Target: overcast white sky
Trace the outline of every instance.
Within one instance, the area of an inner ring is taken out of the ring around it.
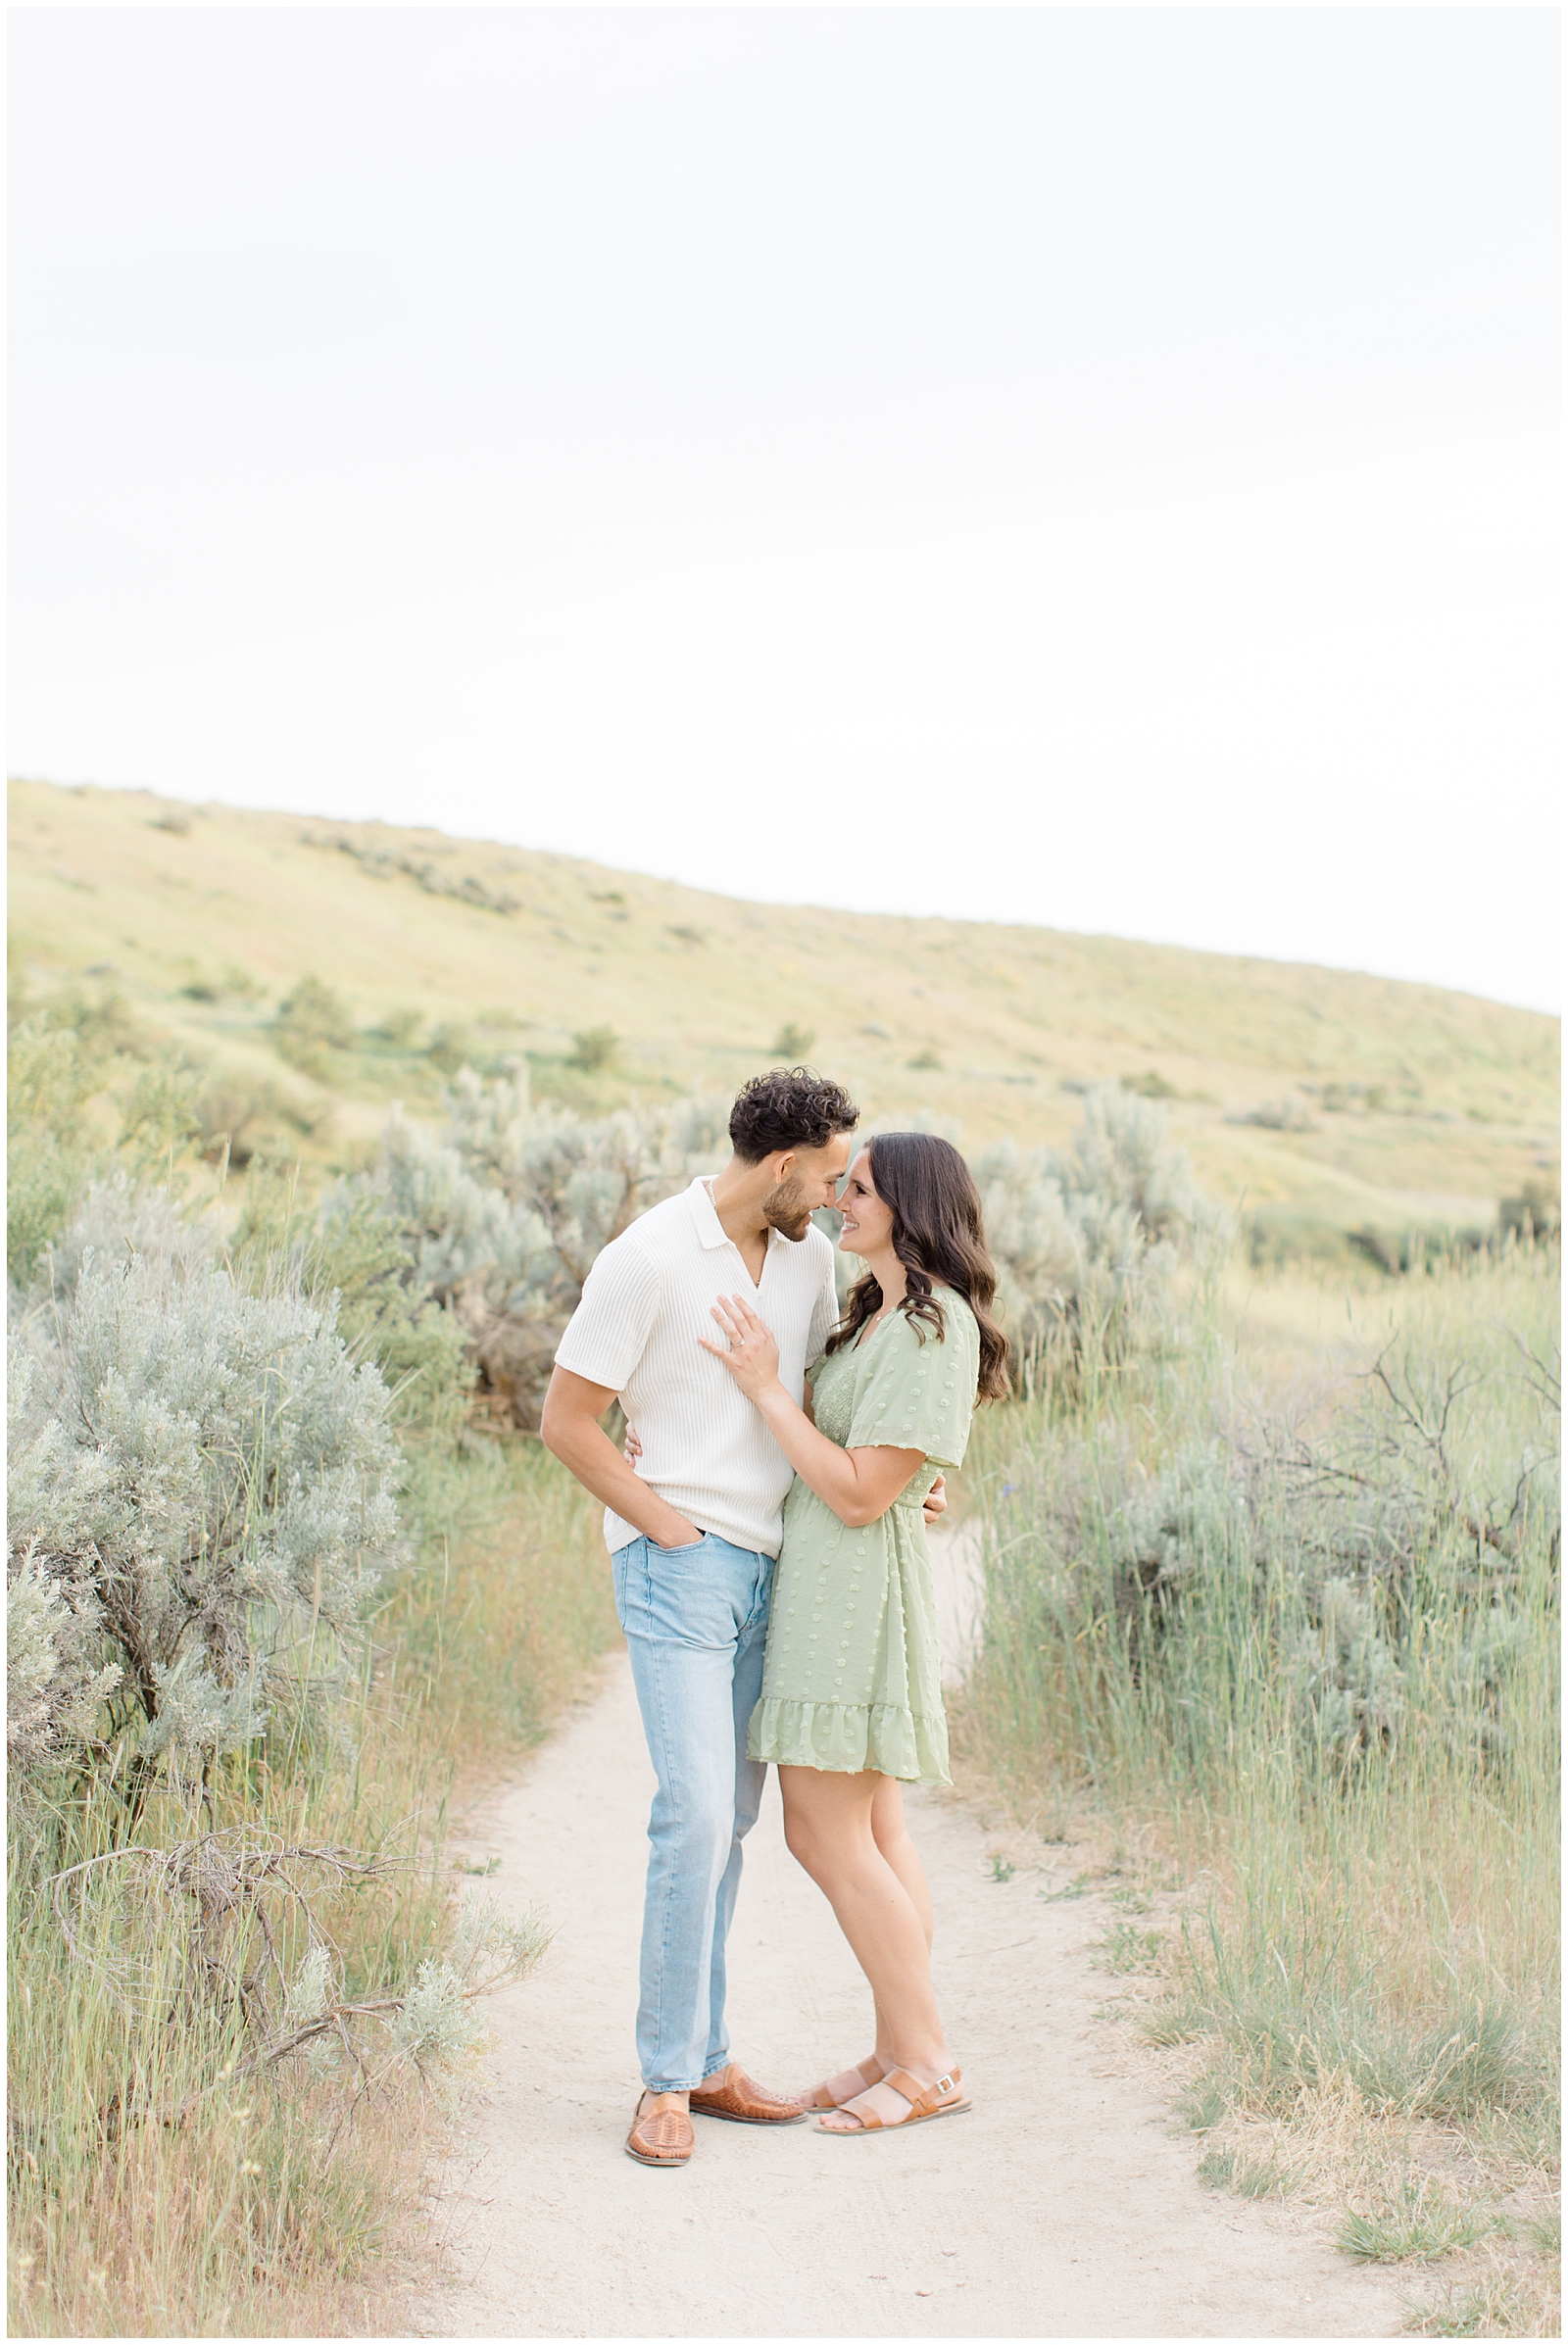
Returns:
[[[489,834],[757,897],[1009,919],[1362,967],[1546,1007],[1558,1003],[1555,680],[1557,17],[1551,10],[21,9],[12,11],[12,771]]]

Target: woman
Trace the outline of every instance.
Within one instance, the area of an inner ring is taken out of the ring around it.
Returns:
[[[932,1135],[899,1134],[874,1138],[856,1159],[841,1195],[841,1250],[861,1255],[866,1268],[821,1359],[808,1370],[804,1410],[781,1387],[772,1335],[740,1295],[713,1309],[729,1346],[709,1345],[760,1410],[798,1475],[784,1508],[783,1542],[775,1573],[761,1697],[750,1721],[749,1756],[778,1764],[788,1845],[828,1897],[874,1993],[877,2042],[870,2058],[802,2097],[823,2131],[857,2136],[956,2113],[970,2106],[943,2034],[930,1975],[931,1905],[924,1874],[905,1827],[901,1781],[949,1783],[933,1581],[920,1509],[938,1471],[961,1463],[975,1400],[1004,1392],[1007,1343],[989,1314],[996,1285],[973,1179],[956,1148]]]

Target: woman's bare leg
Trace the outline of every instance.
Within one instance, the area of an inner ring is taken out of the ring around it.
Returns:
[[[848,1776],[796,1767],[779,1767],[787,1844],[826,1894],[872,1989],[893,2065],[907,2069],[924,2083],[934,2083],[950,2065],[931,1981],[926,1917],[878,1844],[872,1827],[872,1809],[881,1778],[870,1774]],[[880,2084],[862,2097],[886,2122],[895,2123],[907,2113],[905,2100]]]
[[[878,1777],[871,1809],[871,1830],[878,1848],[897,1875],[919,1914],[928,1949],[932,1943],[934,1929],[933,1912],[928,1883],[918,1854],[907,1831],[901,1783],[894,1778]],[[885,2070],[895,2065],[891,2030],[880,2002],[876,2008],[876,2034],[875,2057]]]
[[[920,1916],[928,1949],[934,1936],[933,1912],[928,1883],[917,1852],[906,1827],[902,1787],[896,1779],[878,1776],[871,1808],[871,1829],[877,1847],[897,1875]]]

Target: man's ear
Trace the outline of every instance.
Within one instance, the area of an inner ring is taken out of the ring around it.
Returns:
[[[794,1164],[795,1150],[787,1150],[776,1153],[773,1163],[774,1185],[781,1185],[788,1180]]]

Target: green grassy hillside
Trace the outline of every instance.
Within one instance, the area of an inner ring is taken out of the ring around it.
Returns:
[[[1558,1021],[1443,990],[1338,971],[1022,927],[867,915],[742,903],[570,858],[388,826],[165,804],[148,794],[20,783],[10,793],[13,965],[36,995],[69,983],[114,988],[141,1024],[212,1067],[228,1121],[249,1100],[258,1137],[275,1126],[321,1163],[350,1161],[367,1148],[392,1097],[433,1110],[443,1071],[526,1054],[537,1087],[591,1105],[701,1084],[729,1087],[780,1054],[811,1056],[878,1116],[929,1109],[959,1122],[968,1145],[1002,1135],[1059,1143],[1071,1129],[1082,1088],[1114,1077],[1166,1099],[1203,1183],[1283,1236],[1490,1223],[1501,1197],[1552,1180],[1556,1158]],[[307,975],[338,997],[296,999]]]

